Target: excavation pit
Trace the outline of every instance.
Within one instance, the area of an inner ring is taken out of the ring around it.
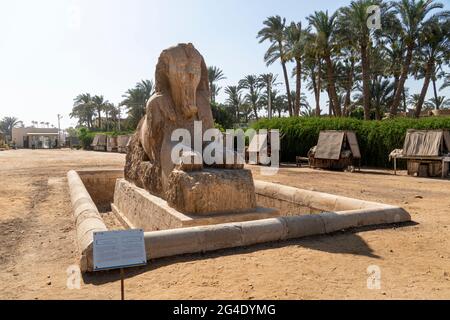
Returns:
[[[123,170],[108,170],[88,171],[69,171],[68,179],[77,229],[77,241],[81,255],[81,268],[83,272],[92,271],[92,249],[93,233],[108,230],[100,212],[113,211],[124,228],[144,228],[145,238],[148,259],[152,259],[245,246],[269,242],[280,241],[308,236],[326,234],[351,228],[409,222],[411,218],[407,211],[399,207],[285,186],[261,181],[254,181],[258,208],[252,212],[240,212],[198,217],[185,215],[168,206],[166,202],[131,184],[123,179]]]

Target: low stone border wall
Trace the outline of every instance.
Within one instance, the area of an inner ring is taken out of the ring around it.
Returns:
[[[145,232],[145,239],[148,259],[152,259],[247,246],[269,242],[281,241],[315,235],[321,235],[352,228],[407,222],[411,221],[410,215],[403,208],[305,190],[255,180],[256,193],[262,196],[304,205],[323,210],[334,211],[325,213],[297,216],[291,216],[244,222],[185,228],[172,230],[149,232]],[[107,229],[92,199],[77,172],[69,171],[68,178],[77,231],[77,241],[81,254],[81,268],[83,272],[92,271],[93,266],[92,255],[93,232],[106,231]]]
[[[261,196],[301,206],[310,206],[318,210],[331,212],[299,216],[291,216],[238,223],[217,224],[210,226],[193,227],[145,233],[148,259],[152,259],[190,253],[204,252],[221,249],[299,238],[307,236],[325,234],[351,228],[411,221],[410,215],[401,208],[382,204],[300,189],[261,181],[255,181],[256,193]]]
[[[379,203],[366,201],[330,194],[306,190],[258,180],[255,180],[255,189],[258,197],[261,198],[271,199],[288,204],[293,204],[297,206],[306,207],[313,211],[325,212],[326,211],[338,212],[358,209],[381,208],[393,208],[392,206]]]
[[[79,175],[76,171],[69,171],[67,175],[72,205],[76,228],[77,240],[78,248],[81,254],[80,263],[80,268],[83,272],[92,271],[93,263],[93,236],[94,232],[99,232],[108,230],[100,215],[98,210]]]
[[[145,233],[145,240],[148,259],[152,259],[231,248],[248,246],[252,245],[300,238],[308,236],[321,235],[351,228],[405,222],[411,221],[409,214],[403,210],[394,208],[385,210],[371,210],[350,212],[345,214],[327,213],[312,215],[284,217],[262,220],[239,223],[161,231]]]

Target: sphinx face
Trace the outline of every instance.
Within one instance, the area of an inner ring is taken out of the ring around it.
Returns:
[[[196,101],[197,91],[201,78],[201,63],[202,61],[200,56],[195,55],[188,57],[183,54],[171,58],[169,65],[169,79],[171,90],[173,100],[178,109],[181,109],[184,116],[189,119],[196,115],[198,110]]]

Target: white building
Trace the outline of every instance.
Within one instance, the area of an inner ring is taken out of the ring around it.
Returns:
[[[16,146],[18,148],[43,149],[50,149],[58,147],[58,128],[39,128],[30,127],[26,128],[12,128],[12,141]]]

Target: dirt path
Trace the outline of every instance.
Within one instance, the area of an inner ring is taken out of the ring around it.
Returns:
[[[450,299],[450,181],[418,179],[402,176],[391,176],[389,172],[373,171],[366,173],[333,173],[306,169],[284,168],[275,177],[260,177],[259,168],[252,168],[255,178],[276,182],[298,187],[398,205],[408,210],[417,224],[395,229],[362,230],[325,236],[213,253],[158,260],[147,267],[129,272],[126,282],[127,298],[134,299],[326,299],[387,299],[391,298],[422,299]],[[97,274],[83,278],[80,290],[68,290],[67,285],[67,269],[77,263],[78,254],[75,243],[75,234],[65,174],[69,169],[122,167],[124,162],[124,155],[78,151],[41,151],[20,150],[0,152],[0,299],[116,299],[120,297],[118,273]],[[367,285],[367,267],[377,265],[381,270],[381,290],[368,290]]]

